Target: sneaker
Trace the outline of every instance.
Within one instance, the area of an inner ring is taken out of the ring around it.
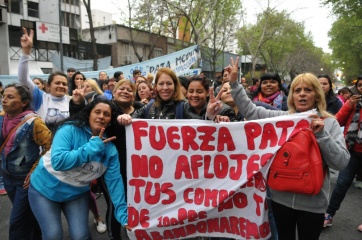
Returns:
[[[96,228],[98,232],[98,233],[102,233],[106,232],[107,228],[104,222],[102,221],[97,222],[95,218],[94,221],[95,225],[96,223]]]
[[[362,189],[362,181],[356,181],[354,185],[355,188]]]
[[[332,216],[326,213],[325,216],[324,224],[323,227],[331,227],[332,225],[332,218],[333,220]]]
[[[4,189],[0,189],[0,195],[7,195],[7,191]]]

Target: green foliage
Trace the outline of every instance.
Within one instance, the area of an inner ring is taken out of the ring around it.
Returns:
[[[315,47],[310,33],[305,33],[305,28],[303,23],[298,23],[291,19],[288,12],[284,11],[279,11],[269,8],[258,15],[258,21],[254,24],[245,25],[239,29],[237,35],[240,49],[242,49],[241,55],[250,54],[252,61],[252,69],[251,76],[255,78],[255,68],[256,64],[265,64],[268,71],[278,72],[283,77],[287,75],[295,75],[302,72],[313,72],[318,75],[323,64],[322,57],[324,52],[319,48]]]
[[[361,31],[362,23],[362,19],[359,17],[355,17],[351,19],[339,18],[333,25],[329,33],[330,38],[331,36],[330,46],[333,51],[333,56],[339,64],[339,67],[343,67],[343,71],[346,78],[351,80],[361,73],[362,57],[362,35]]]

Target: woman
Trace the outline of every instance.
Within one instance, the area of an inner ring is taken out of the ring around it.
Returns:
[[[254,102],[260,102],[265,103],[277,108],[277,109],[285,111],[288,109],[287,102],[287,97],[285,93],[284,94],[283,89],[280,77],[277,73],[266,73],[261,76],[258,91],[254,92],[254,97],[252,98]]]
[[[343,105],[353,94],[349,87],[344,87],[339,90],[338,91],[338,96],[337,96],[341,101]]]
[[[241,113],[238,109],[231,94],[231,88],[229,82],[224,82],[221,86],[221,87],[220,91],[222,92],[220,98],[222,102],[229,106],[233,109],[234,117],[234,121],[243,121],[244,119],[243,115]]]
[[[32,82],[33,80],[33,82],[40,90],[45,91],[45,89],[44,80],[40,78],[33,78]]]
[[[87,105],[95,99],[101,97],[103,97],[103,93],[100,89],[96,81],[91,79],[86,79],[88,80],[82,81],[82,84],[77,86],[78,87],[71,92],[73,96],[69,103],[70,116],[72,116],[78,112]],[[90,190],[89,208],[93,214],[94,218],[94,222],[96,226],[97,232],[103,233],[108,229],[104,223],[99,211],[96,200],[96,196]]]
[[[31,93],[27,87],[19,84],[10,84],[5,87],[2,99],[3,111],[0,115],[0,122],[1,130],[0,134],[1,154],[3,174],[3,182],[9,198],[13,205],[10,216],[9,227],[9,240],[26,239],[41,239],[41,232],[38,224],[31,210],[28,199],[28,188],[30,175],[38,165],[39,157],[49,150],[51,143],[51,133],[44,123],[31,109]],[[41,155],[38,148],[41,147]]]
[[[184,97],[182,93],[180,88],[180,84],[176,75],[170,68],[160,68],[157,73],[155,79],[155,87],[156,95],[155,102],[149,104],[134,112],[132,116],[128,114],[124,114],[120,115],[117,119],[120,124],[124,125],[131,124],[132,118],[155,119],[155,118],[162,119],[200,119],[199,116],[189,111],[184,103]],[[180,112],[177,112],[177,109],[180,109]]]
[[[77,89],[73,90],[72,98],[69,103],[69,107],[70,115],[72,115],[76,113],[82,109],[83,107],[87,105],[95,99],[99,97],[103,97],[103,93],[101,89],[99,87],[96,81],[92,79],[86,79],[82,84],[80,88],[81,89]]]
[[[325,216],[324,227],[331,227],[333,218],[340,206],[349,188],[352,184],[357,173],[362,168],[362,164],[361,160],[362,156],[362,141],[361,136],[362,106],[361,98],[362,88],[362,75],[360,75],[355,84],[356,89],[358,90],[360,94],[353,95],[342,107],[336,115],[336,117],[341,127],[344,127],[344,131],[345,141],[351,156],[349,163],[343,170],[339,172],[337,182],[332,194]],[[358,231],[362,231],[362,225],[358,227]]]
[[[71,89],[69,90],[71,96],[73,92],[73,90],[81,88],[81,87],[83,83],[86,79],[86,77],[80,72],[78,71],[74,73],[71,79],[71,81],[69,85]]]
[[[147,81],[142,80],[144,81],[139,81],[137,84],[137,88],[135,100],[143,103],[144,104],[148,104],[149,102],[153,97],[153,90],[154,92],[152,85]]]
[[[312,115],[313,119],[310,126],[315,135],[319,145],[324,165],[337,170],[343,169],[348,163],[350,156],[344,142],[343,136],[340,131],[339,123],[326,111],[326,106],[323,91],[317,79],[313,74],[307,73],[298,75],[292,82],[288,99],[288,112],[283,111],[269,110],[262,107],[257,107],[247,96],[244,89],[236,82],[238,71],[238,59],[227,69],[231,71],[230,84],[232,89],[231,93],[239,111],[243,113],[248,120],[268,118],[292,113],[309,111],[317,107],[318,115]],[[320,192],[315,195],[300,194],[271,190],[272,207],[278,231],[278,236],[280,240],[292,240],[296,238],[296,226],[298,229],[298,238],[301,240],[305,239],[314,240],[318,239],[323,227],[324,215],[325,210],[328,204],[329,188],[330,181],[328,172],[324,178],[324,183]],[[211,110],[207,112],[210,115],[214,114]]]
[[[55,134],[51,150],[41,158],[38,166],[31,176],[31,183],[29,189],[29,199],[31,207],[41,227],[43,239],[63,239],[63,234],[61,220],[61,212],[63,212],[68,222],[69,231],[71,239],[91,239],[88,227],[88,216],[89,186],[91,181],[103,175],[104,179],[113,201],[117,220],[123,225],[127,225],[127,207],[117,151],[114,145],[109,143],[115,139],[115,137],[108,138],[103,136],[108,130],[109,125],[116,119],[112,103],[105,99],[100,98],[95,100],[85,107],[78,113],[62,122],[59,126]]]
[[[334,115],[337,114],[337,113],[342,106],[343,105],[341,101],[337,98],[333,91],[331,77],[330,79],[329,75],[319,75],[318,78],[320,84],[325,95],[325,99],[327,107],[328,108],[326,108],[328,112]]]
[[[205,118],[207,106],[209,95],[209,83],[206,78],[207,77],[203,77],[196,75],[189,79],[186,85],[187,97],[188,103],[185,104],[188,106],[189,111],[195,113],[203,119]],[[219,113],[218,120],[223,121],[234,121],[236,115],[232,108],[227,105],[223,104]]]
[[[132,114],[136,111],[144,106],[142,103],[135,101],[136,87],[134,83],[129,80],[123,79],[118,82],[115,86],[113,90],[113,98],[112,103],[115,109],[116,115],[117,116],[124,114]],[[126,140],[125,127],[121,125],[117,124],[112,124],[109,129],[111,134],[117,138],[113,142],[117,148],[118,154],[118,159],[121,167],[120,171],[123,178],[123,182],[126,187],[127,185],[127,175],[126,170],[127,164]],[[107,205],[106,220],[107,227],[108,233],[110,239],[119,240],[121,239],[121,226],[115,217],[114,212],[115,208],[110,199],[109,193],[106,187],[102,178],[101,179],[101,187],[104,194],[105,200]],[[127,189],[125,189],[126,195],[127,197]]]
[[[29,58],[33,44],[34,31],[30,29],[30,34],[28,34],[27,29],[23,27],[23,34],[21,38],[22,55],[19,61],[19,68],[18,72],[19,78],[19,82],[24,85],[28,86],[33,98],[32,103],[32,107],[46,124],[49,129],[52,130],[57,122],[61,121],[69,116],[69,104],[70,98],[67,94],[68,90],[68,84],[67,75],[61,72],[55,72],[51,74],[48,79],[48,84],[50,89],[48,94],[41,90],[36,86],[30,78],[28,72],[29,72],[28,65]]]

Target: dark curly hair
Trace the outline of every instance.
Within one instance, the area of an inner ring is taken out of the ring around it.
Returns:
[[[31,104],[32,100],[32,96],[30,91],[28,87],[25,85],[24,85],[17,83],[12,83],[7,85],[6,85],[3,90],[3,91],[8,88],[13,87],[14,87],[20,96],[22,102],[27,102],[27,104],[23,107],[23,111],[28,110],[32,110]]]
[[[56,129],[54,133],[62,126],[66,124],[70,124],[74,125],[78,127],[82,127],[88,125],[89,125],[89,117],[91,112],[97,104],[102,103],[109,105],[111,109],[111,120],[110,125],[116,124],[117,116],[114,105],[111,102],[111,101],[105,98],[97,98],[83,108],[82,109],[82,110],[66,119],[58,123]],[[105,130],[105,133],[107,133],[107,135],[111,135],[108,132],[108,126]]]

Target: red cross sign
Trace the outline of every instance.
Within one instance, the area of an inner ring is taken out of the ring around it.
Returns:
[[[48,26],[47,28],[43,22],[40,27],[39,25],[39,29],[43,32],[41,33],[45,33],[46,30],[48,30]]]

